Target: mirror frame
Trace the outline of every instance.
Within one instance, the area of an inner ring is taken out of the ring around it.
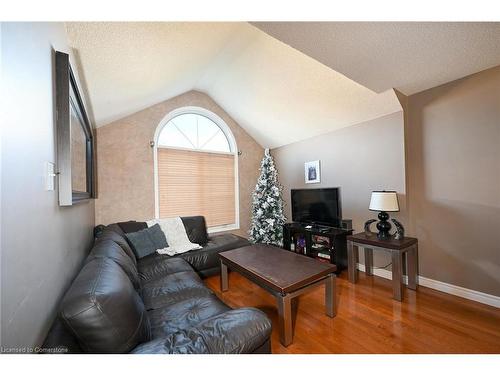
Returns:
[[[57,146],[57,169],[59,193],[59,206],[70,206],[76,203],[83,202],[96,197],[95,180],[95,149],[93,128],[88,118],[83,100],[69,60],[69,55],[63,52],[55,51],[56,120]],[[71,107],[70,100],[74,103],[79,116],[86,139],[86,192],[73,190],[72,184],[71,135]]]

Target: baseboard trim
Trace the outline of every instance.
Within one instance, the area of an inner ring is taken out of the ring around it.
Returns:
[[[473,290],[439,281],[428,278],[422,276],[418,276],[418,285],[426,287],[446,293],[495,307],[500,308],[500,297]],[[372,270],[374,275],[387,279],[392,280],[392,272],[384,269],[378,269],[376,268]],[[365,265],[358,263],[357,265],[357,269],[365,273]],[[407,285],[407,276],[403,276],[403,282]]]

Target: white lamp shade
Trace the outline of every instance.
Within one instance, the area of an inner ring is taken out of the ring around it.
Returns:
[[[397,195],[396,191],[373,191],[371,197],[370,205],[369,206],[369,210],[376,211],[382,211],[395,212],[399,211],[399,207]]]

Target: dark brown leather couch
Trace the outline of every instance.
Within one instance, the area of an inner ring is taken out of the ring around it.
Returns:
[[[218,266],[218,252],[246,245],[246,239],[230,234],[207,237],[205,223],[202,217],[183,218],[190,241],[201,243],[206,236],[206,242],[202,249],[172,257],[156,254],[137,260],[124,235],[124,231],[133,231],[144,224],[132,222],[97,227],[95,243],[82,268],[61,302],[59,313],[43,345],[44,351],[49,352],[54,348],[63,348],[72,353],[270,353],[271,322],[262,311],[252,308],[243,308],[232,310],[216,297],[214,293],[204,285],[199,275],[205,275],[215,272]]]

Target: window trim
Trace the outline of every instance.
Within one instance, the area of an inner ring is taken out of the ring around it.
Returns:
[[[207,228],[208,233],[214,233],[232,230],[236,230],[240,229],[239,200],[239,184],[238,161],[238,148],[233,133],[223,119],[216,114],[204,108],[196,106],[184,106],[171,111],[161,120],[154,133],[153,149],[154,165],[154,189],[155,211],[155,218],[158,219],[159,215],[158,160],[158,148],[163,148],[183,150],[190,150],[194,152],[200,152],[224,154],[229,154],[234,155],[235,191],[235,222],[232,224],[217,226]],[[183,114],[194,114],[203,116],[214,122],[222,131],[228,140],[231,153],[224,152],[200,150],[194,149],[177,147],[163,146],[158,146],[158,139],[161,132],[166,125],[174,118]]]

